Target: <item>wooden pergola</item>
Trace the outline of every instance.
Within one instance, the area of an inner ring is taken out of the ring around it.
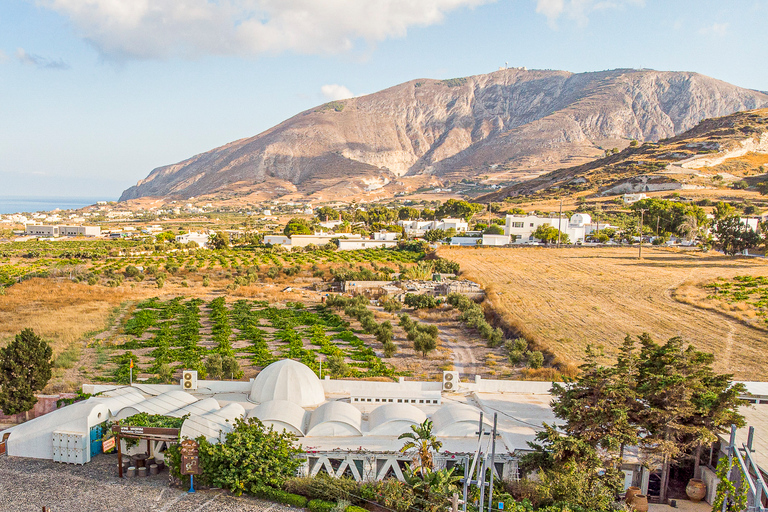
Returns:
[[[123,438],[143,440],[147,440],[147,451],[149,454],[151,441],[164,441],[168,443],[179,443],[179,433],[180,429],[176,428],[145,427],[139,426],[133,426],[116,424],[112,426],[112,431],[115,436],[118,455],[119,477],[123,478],[123,470],[121,440]]]

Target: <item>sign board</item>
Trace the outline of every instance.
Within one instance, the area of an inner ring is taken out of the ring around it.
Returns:
[[[198,456],[198,443],[194,440],[188,439],[184,439],[180,444],[180,451],[182,455],[191,456]]]
[[[179,429],[154,427],[130,426],[126,425],[114,425],[112,429],[113,433],[122,437],[136,437],[159,436],[178,436]]]
[[[183,475],[199,475],[203,473],[199,465],[199,459],[197,455],[194,456],[182,455],[181,460],[181,464],[180,473]]]
[[[105,453],[114,448],[115,448],[116,442],[116,438],[114,437],[110,437],[102,442],[102,451]]]
[[[194,440],[186,439],[180,442],[181,464],[180,473],[184,475],[198,475],[202,473],[199,463],[198,452],[198,443]]]

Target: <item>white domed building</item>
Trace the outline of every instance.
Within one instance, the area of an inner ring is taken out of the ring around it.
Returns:
[[[325,401],[325,393],[319,378],[310,368],[299,362],[289,359],[284,359],[271,364],[262,370],[252,383],[248,399],[252,402],[263,403],[275,400],[282,400],[290,402],[302,407],[313,407],[319,405]]]
[[[501,478],[513,478],[517,473],[517,455],[528,450],[527,442],[534,439],[537,424],[555,421],[549,406],[551,383],[476,380],[468,382],[451,381],[459,386],[444,390],[441,381],[412,381],[402,377],[396,382],[320,379],[312,369],[297,361],[286,359],[268,365],[251,381],[199,381],[193,390],[177,385],[137,384],[130,386],[84,385],[84,391],[102,395],[58,410],[10,429],[7,447],[10,455],[51,459],[56,453],[53,439],[65,429],[68,436],[82,435],[84,449],[79,463],[86,463],[99,451],[87,449],[90,431],[107,420],[115,421],[142,412],[180,417],[188,415],[180,430],[181,438],[205,437],[211,442],[223,442],[238,420],[257,418],[268,428],[290,432],[304,448],[306,457],[301,472],[312,476],[324,471],[335,476],[347,475],[359,481],[392,477],[402,479],[405,465],[412,462],[411,455],[399,452],[405,442],[397,437],[430,418],[433,423],[432,432],[443,444],[442,451],[433,458],[438,469],[466,462],[478,449],[478,428],[483,417],[484,430],[489,431],[494,412],[500,411],[495,466]],[[151,455],[162,459],[164,445],[152,442]],[[483,451],[487,453],[490,436],[483,436]],[[146,442],[126,452],[146,449]]]

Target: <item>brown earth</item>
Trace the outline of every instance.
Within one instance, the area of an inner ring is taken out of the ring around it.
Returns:
[[[487,290],[489,303],[506,324],[565,363],[580,363],[587,344],[602,345],[608,355],[613,355],[625,336],[648,332],[659,342],[678,335],[701,350],[716,353],[716,370],[733,372],[738,380],[766,380],[764,369],[768,363],[768,335],[758,322],[730,315],[727,311],[701,307],[679,295],[681,289],[717,278],[741,275],[768,276],[768,261],[756,258],[732,258],[713,252],[706,253],[647,247],[643,247],[643,259],[638,259],[638,248],[485,248],[440,248],[439,255],[461,263],[463,276],[481,283]]]

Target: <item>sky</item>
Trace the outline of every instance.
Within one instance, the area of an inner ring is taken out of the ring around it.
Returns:
[[[171,164],[237,139],[253,136],[302,111],[330,100],[370,93],[416,78],[450,78],[492,72],[503,66],[583,72],[619,68],[642,68],[698,72],[747,88],[768,91],[768,66],[764,51],[768,46],[768,0],[396,0],[1,0],[0,5],[0,196],[67,196],[115,198],[156,167]]]

